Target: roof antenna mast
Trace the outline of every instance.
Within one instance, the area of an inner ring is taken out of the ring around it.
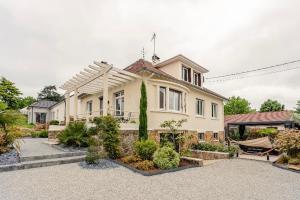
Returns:
[[[152,37],[151,40],[152,42],[153,40],[153,46],[154,44],[153,48],[154,46],[152,60],[153,64],[157,64],[155,63],[159,62],[160,58],[157,56],[155,52],[156,48],[156,33],[154,32]]]

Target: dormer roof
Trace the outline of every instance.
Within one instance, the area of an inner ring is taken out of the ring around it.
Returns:
[[[181,62],[187,66],[193,68],[198,71],[205,73],[209,72],[210,71],[193,61],[181,54],[180,54],[171,58],[159,63],[155,65],[155,68],[160,68],[172,63],[179,61]]]

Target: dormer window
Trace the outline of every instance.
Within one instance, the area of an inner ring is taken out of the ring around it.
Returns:
[[[194,72],[194,85],[199,86],[201,86],[201,74],[196,72]]]
[[[191,82],[191,69],[184,66],[182,66],[182,80],[183,80],[187,82]]]

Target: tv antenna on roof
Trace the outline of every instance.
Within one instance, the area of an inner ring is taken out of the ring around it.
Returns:
[[[154,46],[152,60],[153,64],[157,63],[158,61],[159,63],[160,58],[157,56],[155,52],[156,48],[156,33],[154,32],[152,37],[151,40],[152,42],[153,40],[153,44]]]

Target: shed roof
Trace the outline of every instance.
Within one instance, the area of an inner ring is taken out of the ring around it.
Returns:
[[[256,124],[254,123],[260,124],[264,123],[266,124],[290,122],[293,121],[293,112],[291,111],[279,111],[275,112],[264,112],[260,113],[260,112],[246,114],[228,115],[224,118],[225,125],[230,124]]]

